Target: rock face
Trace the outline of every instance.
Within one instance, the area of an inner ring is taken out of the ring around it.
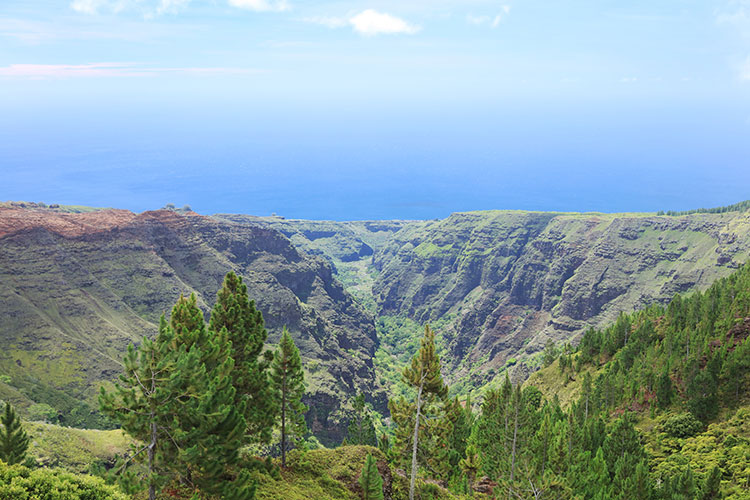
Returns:
[[[68,413],[77,405],[79,413],[95,408],[95,393],[100,382],[114,380],[127,344],[156,333],[159,316],[169,311],[180,294],[195,293],[203,310],[208,313],[226,272],[233,270],[245,278],[249,293],[265,316],[270,342],[277,342],[282,326],[287,325],[302,353],[308,384],[308,424],[325,443],[339,442],[342,438],[341,407],[357,391],[368,394],[377,409],[385,409],[385,393],[377,384],[372,361],[377,342],[373,319],[343,289],[326,261],[300,252],[279,232],[261,225],[222,221],[194,214],[182,215],[166,210],[136,214],[116,209],[82,214],[66,214],[38,208],[0,208],[0,370],[12,382],[0,384],[0,398],[18,400],[22,406],[43,402]],[[92,423],[84,418],[79,423]]]
[[[656,302],[665,302],[679,292],[706,287],[718,277],[727,275],[750,256],[750,214],[740,212],[673,217],[630,214],[562,214],[501,211],[458,213],[444,220],[410,225],[395,234],[391,242],[374,255],[373,262],[379,272],[372,290],[381,315],[404,315],[421,323],[441,321],[450,355],[444,360],[449,364],[450,380],[469,380],[475,385],[488,381],[516,358],[526,359],[541,351],[548,338],[558,341],[575,341],[585,328],[611,322],[620,311],[627,311]],[[526,378],[532,360],[515,366],[516,377]]]
[[[415,221],[319,221],[287,219],[279,217],[260,217],[238,214],[220,214],[212,217],[222,220],[260,225],[277,230],[289,238],[296,247],[308,253],[324,257],[333,263],[348,263],[370,258],[378,250],[389,243],[396,232],[405,227],[415,224]]]

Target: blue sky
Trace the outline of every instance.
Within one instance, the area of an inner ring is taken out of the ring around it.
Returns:
[[[654,1],[428,0],[317,2],[298,0],[3,0],[0,9],[0,165],[4,180],[0,198],[83,204],[146,210],[171,202],[190,205],[201,213],[238,212],[338,219],[442,217],[459,210],[505,208],[552,210],[648,211],[729,204],[750,196],[750,0]]]

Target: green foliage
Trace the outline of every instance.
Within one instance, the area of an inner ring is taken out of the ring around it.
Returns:
[[[639,498],[659,500],[714,498],[745,499],[750,480],[750,411],[747,407],[750,362],[750,265],[746,265],[734,274],[713,284],[708,290],[685,297],[677,295],[667,307],[654,306],[620,317],[608,328],[587,330],[576,352],[581,373],[574,376],[552,365],[532,377],[528,384],[540,382],[548,397],[535,424],[536,436],[532,439],[531,480],[537,483],[550,473],[582,498]],[[476,441],[481,466],[510,489],[508,457],[513,456],[507,442],[507,409],[513,407],[509,390],[487,395],[472,436]],[[570,381],[567,409],[560,408],[552,395],[561,380]]]
[[[244,417],[247,424],[247,441],[265,443],[270,440],[275,415],[268,377],[268,369],[272,356],[270,352],[263,356],[263,349],[267,336],[262,314],[248,298],[247,286],[243,282],[234,272],[229,272],[226,276],[217,296],[217,300],[211,312],[210,323],[210,330],[214,332],[225,331],[231,346],[231,357],[234,361],[234,369],[231,373],[232,385],[235,389],[235,405],[245,407]]]
[[[353,445],[358,445],[377,446],[378,442],[371,412],[366,406],[364,394],[359,394],[354,400],[353,405],[354,415],[347,428],[347,435],[345,439],[346,444]]]
[[[368,453],[359,480],[359,484],[362,489],[362,500],[383,500],[383,482],[379,472],[378,471],[376,462],[372,455]]]
[[[419,350],[402,372],[403,381],[416,390],[416,399],[413,403],[403,398],[389,401],[389,408],[396,426],[396,443],[397,455],[403,464],[410,463],[410,481],[409,498],[414,499],[416,479],[420,462],[418,455],[422,454],[421,464],[428,466],[437,476],[445,475],[448,464],[445,454],[449,453],[448,441],[452,430],[452,423],[439,415],[445,409],[436,403],[447,395],[448,389],[442,378],[440,360],[436,352],[434,331],[426,324]],[[420,449],[420,439],[423,443]]]
[[[7,464],[12,465],[19,464],[24,462],[29,445],[29,438],[14,410],[10,403],[6,403],[3,414],[0,417],[0,459]]]
[[[657,404],[659,409],[667,409],[676,404],[685,405],[700,420],[707,423],[716,417],[721,406],[732,406],[746,395],[750,370],[750,334],[750,312],[750,263],[730,276],[719,280],[707,290],[684,297],[677,295],[666,308],[653,306],[629,315],[621,315],[613,325],[602,330],[589,329],[584,335],[578,348],[578,354],[584,363],[594,363],[602,359],[609,359],[595,380],[591,401],[596,411],[616,408]]]
[[[27,410],[27,414],[28,420],[32,421],[49,422],[56,420],[58,413],[53,407],[47,404],[42,403],[38,403],[30,406]]]
[[[559,355],[559,351],[556,345],[552,339],[548,339],[544,349],[543,360],[543,365],[546,367],[550,365],[557,359]]]
[[[120,492],[116,487],[108,485],[101,479],[88,476],[76,475],[56,470],[42,469],[31,470],[19,465],[10,466],[0,461],[0,500],[127,500],[127,496]]]
[[[673,385],[670,376],[668,367],[666,366],[658,380],[656,394],[658,405],[661,409],[668,408],[672,400],[673,392]]]
[[[279,346],[275,353],[271,368],[271,385],[275,401],[277,405],[276,414],[280,422],[282,466],[286,466],[286,454],[290,445],[289,440],[296,442],[302,439],[307,432],[304,414],[308,408],[300,401],[305,391],[304,373],[302,369],[300,354],[290,334],[285,327],[283,331]]]
[[[246,475],[238,474],[229,482],[228,468],[236,463],[246,426],[243,416],[244,406],[236,404],[230,376],[234,366],[225,329],[218,333],[208,331],[194,296],[187,298],[181,297],[173,308],[170,324],[162,317],[158,335],[154,341],[145,338],[138,351],[131,345],[124,360],[125,369],[120,382],[111,393],[102,388],[100,400],[102,411],[118,422],[126,432],[143,444],[134,446],[131,456],[117,469],[123,470],[134,460],[145,461],[149,497],[153,499],[157,490],[174,477],[209,494],[231,495],[235,498],[252,499],[252,489]]]
[[[703,428],[703,423],[696,418],[692,413],[682,413],[684,414],[673,415],[661,424],[661,430],[672,437],[681,438],[685,438],[693,436],[701,432]]]

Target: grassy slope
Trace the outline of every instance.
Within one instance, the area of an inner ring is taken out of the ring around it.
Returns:
[[[378,468],[383,478],[386,491],[392,491],[394,500],[405,499],[408,485],[405,478],[390,470],[381,451],[376,448],[364,446],[347,446],[334,449],[321,449],[303,453],[294,451],[289,454],[287,468],[281,469],[281,474],[275,476],[259,470],[252,472],[258,483],[257,500],[355,500],[360,498],[358,480],[367,454],[371,453],[378,462]],[[42,423],[31,422],[24,424],[31,437],[30,455],[45,467],[57,467],[74,473],[85,473],[89,471],[89,465],[95,462],[114,463],[116,456],[122,456],[127,450],[131,440],[120,431],[81,430]],[[434,500],[462,500],[442,488],[431,486]]]
[[[98,461],[109,463],[113,463],[116,456],[123,456],[132,440],[119,430],[112,430],[108,431],[75,429],[45,423],[31,422],[24,425],[31,438],[29,453],[42,465],[49,467],[60,467],[72,472],[81,473],[88,472],[91,464]]]

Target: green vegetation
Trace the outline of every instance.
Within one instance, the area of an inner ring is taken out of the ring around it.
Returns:
[[[0,418],[0,461],[10,465],[20,464],[26,459],[26,455],[29,445],[29,438],[20,421],[10,403],[6,403],[4,412]]]
[[[750,431],[746,421],[750,415],[747,386],[750,373],[750,264],[728,277],[720,280],[704,292],[696,292],[687,297],[676,296],[667,307],[654,306],[629,315],[622,315],[608,328],[586,332],[576,352],[566,356],[564,352],[557,361],[528,380],[524,392],[540,389],[549,402],[542,407],[542,418],[530,413],[532,421],[541,418],[542,441],[553,444],[534,452],[532,462],[539,456],[552,458],[560,455],[554,444],[556,439],[569,443],[568,450],[582,446],[577,459],[568,451],[564,455],[573,463],[586,462],[585,453],[589,452],[590,471],[606,464],[608,473],[600,472],[601,485],[610,484],[634,498],[745,498],[750,479]],[[618,463],[607,458],[612,439],[621,442],[633,441],[627,456],[640,458],[629,463]],[[557,481],[586,498],[595,498],[576,486],[576,474],[569,468],[557,471]],[[567,386],[566,410],[558,404],[558,389]],[[601,443],[603,463],[598,457],[598,449],[590,443]],[[540,383],[551,380],[562,380],[560,384]]]
[[[711,208],[706,209],[706,208],[693,209],[684,211],[659,211],[656,215],[680,216],[694,214],[716,213],[739,212],[744,212],[750,210],[750,200],[746,200],[741,202],[726,206]]]
[[[244,417],[247,425],[247,436],[254,441],[264,443],[270,440],[275,412],[271,390],[268,379],[268,369],[273,356],[270,351],[262,352],[268,335],[264,325],[262,313],[256,309],[254,301],[249,300],[247,288],[242,279],[233,272],[229,272],[226,276],[222,287],[218,293],[217,300],[211,312],[209,327],[211,331],[226,335],[231,347],[230,357],[234,360],[234,368],[230,374],[232,385],[235,389],[234,406],[245,409]]]
[[[289,439],[298,444],[307,432],[304,414],[308,408],[300,401],[305,391],[304,374],[302,368],[299,352],[287,330],[284,330],[279,347],[275,353],[271,367],[271,385],[274,396],[274,401],[278,402],[276,413],[280,426],[280,438],[281,460],[282,466],[286,466],[286,455],[290,444]]]
[[[344,441],[344,444],[353,445],[364,445],[378,447],[378,442],[372,414],[366,404],[364,394],[360,394],[354,399],[353,406],[354,414],[347,428],[347,436]]]
[[[34,470],[18,465],[10,466],[0,461],[0,500],[44,500],[48,499],[73,500],[127,500],[128,497],[112,486],[106,484],[102,479],[89,476],[77,475],[58,470],[42,469]]]
[[[234,360],[229,356],[231,347],[225,329],[217,334],[206,329],[202,312],[197,308],[195,295],[187,299],[181,296],[173,309],[169,325],[163,317],[155,341],[145,338],[138,351],[131,345],[124,360],[125,372],[112,393],[102,389],[101,398],[102,411],[118,422],[126,432],[143,445],[135,446],[132,453],[117,470],[123,472],[136,459],[140,459],[145,452],[146,482],[149,492],[149,499],[154,500],[158,489],[174,478],[208,492],[241,499],[251,499],[254,491],[247,483],[247,475],[239,474],[231,484],[226,479],[228,468],[236,463],[246,428],[244,417],[244,404],[234,405],[235,389],[232,385],[230,375],[234,367]],[[123,479],[130,481],[131,477],[123,475]]]
[[[114,465],[118,457],[126,456],[133,442],[122,430],[87,430],[65,427],[46,423],[32,422],[26,422],[25,426],[31,438],[28,454],[39,464],[46,467],[58,467],[76,473],[92,472],[92,465],[101,465],[109,467]]]
[[[371,453],[368,453],[359,480],[359,484],[362,490],[362,496],[363,500],[383,500],[383,482],[377,468],[376,462]]]

